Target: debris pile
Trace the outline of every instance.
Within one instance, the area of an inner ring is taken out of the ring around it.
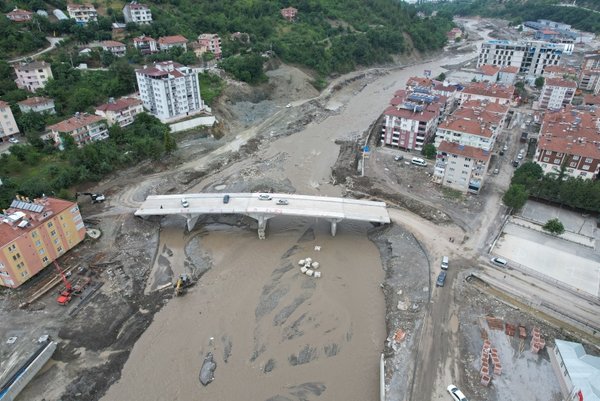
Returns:
[[[493,365],[493,374],[499,376],[501,375],[502,371],[502,366],[500,362],[497,348],[492,348],[492,344],[489,340],[485,340],[483,344],[481,356],[481,367],[480,371],[481,381],[481,385],[488,386],[491,380],[492,375],[490,363],[490,358]]]
[[[531,346],[531,352],[536,354],[545,347],[545,339],[542,337],[540,332],[540,328],[536,326],[534,326],[532,332],[532,339],[530,344]]]
[[[316,270],[318,270],[320,266],[319,262],[313,261],[311,257],[304,259],[299,260],[300,269],[301,273],[305,274],[310,277],[319,278],[321,277],[321,272]]]

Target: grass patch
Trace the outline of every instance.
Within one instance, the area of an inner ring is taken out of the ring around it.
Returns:
[[[200,73],[199,77],[201,96],[204,101],[207,105],[211,106],[215,99],[219,97],[223,90],[225,86],[225,82],[218,76],[213,74],[207,73]]]
[[[442,188],[442,193],[444,198],[447,199],[461,201],[464,199],[464,194],[460,191],[451,188],[443,187]]]

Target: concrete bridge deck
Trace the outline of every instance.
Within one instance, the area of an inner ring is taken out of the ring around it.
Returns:
[[[264,238],[267,219],[280,215],[325,218],[331,222],[332,235],[335,235],[337,223],[345,219],[381,223],[389,223],[390,219],[384,202],[380,202],[330,197],[283,194],[268,194],[272,199],[264,200],[259,197],[260,193],[197,193],[195,194],[160,195],[149,196],[134,214],[138,216],[167,215],[184,215],[187,219],[188,229],[193,228],[199,216],[205,214],[242,214],[256,219],[259,226],[258,230],[260,238]],[[288,205],[278,205],[277,201],[283,199],[288,200]],[[182,203],[183,198],[190,204],[185,208]],[[224,202],[224,195],[229,195],[228,203]]]

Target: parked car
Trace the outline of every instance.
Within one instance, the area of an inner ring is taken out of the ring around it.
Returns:
[[[224,195],[223,199],[223,203],[225,204],[229,203],[230,197],[231,196],[227,194],[225,195]]]
[[[411,161],[412,164],[419,166],[423,166],[423,167],[427,166],[427,162],[421,158],[413,157]]]
[[[258,199],[261,200],[267,200],[267,201],[272,199],[271,195],[267,194],[259,194]]]
[[[438,276],[436,283],[436,286],[441,287],[443,287],[445,283],[446,277],[447,274],[445,270],[442,270]]]
[[[504,150],[500,150],[499,153],[500,156],[503,156],[505,152]]]
[[[189,202],[184,198],[181,199],[181,204],[183,208],[188,208],[189,206]]]
[[[517,156],[517,159],[520,160],[523,158],[523,154],[521,153],[520,152]]]
[[[403,155],[396,155],[394,158],[395,161],[399,161],[403,160]]]
[[[461,391],[455,386],[451,384],[447,388],[448,391],[451,395],[455,401],[468,401],[467,399]]]
[[[517,168],[518,166],[519,168],[519,162],[518,160],[514,160],[512,163],[513,167]]]
[[[19,143],[19,140],[17,138],[11,137],[8,141],[13,144],[15,144]]]
[[[448,269],[449,265],[449,258],[447,256],[443,256],[441,264],[441,269],[446,270]]]
[[[506,145],[504,145],[502,149],[505,153],[508,149],[508,146]]]
[[[276,204],[279,205],[288,205],[289,203],[287,199],[280,199],[278,200],[277,200]]]
[[[508,265],[508,261],[502,258],[498,257],[492,257],[490,261],[494,264],[502,267],[506,267]]]
[[[499,170],[500,169],[496,168],[493,170],[493,174],[499,174]]]

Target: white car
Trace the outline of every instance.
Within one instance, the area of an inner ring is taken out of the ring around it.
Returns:
[[[289,203],[287,199],[280,199],[275,203],[278,205],[288,205]]]
[[[181,204],[183,208],[188,208],[189,206],[189,202],[184,198],[181,199]]]
[[[447,388],[448,392],[452,395],[454,401],[468,401],[467,399],[461,391],[455,386],[451,384]]]
[[[412,164],[424,167],[427,166],[427,162],[423,159],[421,158],[413,157],[411,161]]]
[[[502,258],[498,257],[494,257],[489,261],[494,264],[502,267],[506,267],[508,265],[508,261]]]
[[[258,199],[261,200],[267,200],[267,201],[272,199],[272,197],[268,194],[259,194]]]
[[[7,140],[11,143],[15,144],[19,143],[19,140],[16,138],[12,137]]]

